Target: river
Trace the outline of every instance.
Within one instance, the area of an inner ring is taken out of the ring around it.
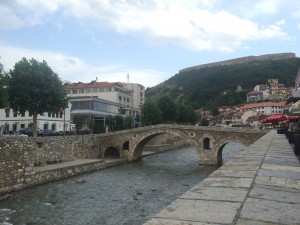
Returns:
[[[211,174],[218,167],[206,166],[198,166],[198,154],[194,148],[183,148],[145,157],[138,161],[132,163],[128,163],[75,177],[51,183],[38,186],[13,193],[10,199],[0,202],[0,225],[118,225],[140,225],[149,220],[162,209],[199,182]],[[226,162],[244,148],[244,146],[236,143],[228,143],[223,150],[223,162]]]

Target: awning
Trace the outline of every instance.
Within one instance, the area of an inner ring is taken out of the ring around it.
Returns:
[[[287,119],[286,115],[280,113],[278,114],[274,114],[260,121],[262,123],[271,123],[283,121]]]

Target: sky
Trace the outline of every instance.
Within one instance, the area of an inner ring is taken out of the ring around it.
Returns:
[[[247,56],[291,52],[300,57],[300,0],[294,0],[45,0],[0,0],[0,61],[7,72],[19,61],[24,57],[28,59],[34,58],[39,61],[45,60],[63,81],[78,82],[89,82],[93,80],[113,82],[125,82],[138,83],[148,87],[152,87],[161,83],[175,75],[182,69],[197,65]]]

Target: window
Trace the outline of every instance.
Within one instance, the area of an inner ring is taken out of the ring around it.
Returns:
[[[77,89],[73,89],[75,90],[72,90],[73,95],[74,94],[78,94],[78,90]]]
[[[99,92],[105,92],[105,88],[101,87],[103,88],[99,88]]]
[[[86,93],[91,93],[91,89],[89,88],[85,89],[86,91]]]
[[[210,144],[210,140],[207,136],[205,139],[204,137],[203,144],[203,148],[206,150],[210,150],[211,148]]]
[[[25,124],[21,124],[20,126],[21,128],[25,128]]]
[[[70,90],[66,90],[66,93],[69,94],[70,94]]]
[[[14,110],[13,113],[13,117],[17,117],[17,113],[18,115],[17,111]]]
[[[21,117],[25,117],[25,112],[23,112],[22,114],[21,112]]]
[[[79,93],[82,93],[80,94],[84,93],[84,89],[79,89]]]
[[[98,92],[98,88],[94,88],[92,89],[93,93],[97,93]]]
[[[33,115],[30,111],[29,113],[29,117],[32,117]]]
[[[10,111],[9,107],[8,109],[7,107],[5,110],[6,117],[9,117]]]

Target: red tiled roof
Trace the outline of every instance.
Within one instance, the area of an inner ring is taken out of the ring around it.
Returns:
[[[260,94],[264,92],[261,91],[253,91],[251,92],[247,93],[249,94]]]
[[[241,107],[241,109],[247,109],[261,107],[266,107],[279,106],[283,106],[281,107],[285,106],[285,102],[264,102],[260,103],[256,103],[250,104],[246,104]]]

